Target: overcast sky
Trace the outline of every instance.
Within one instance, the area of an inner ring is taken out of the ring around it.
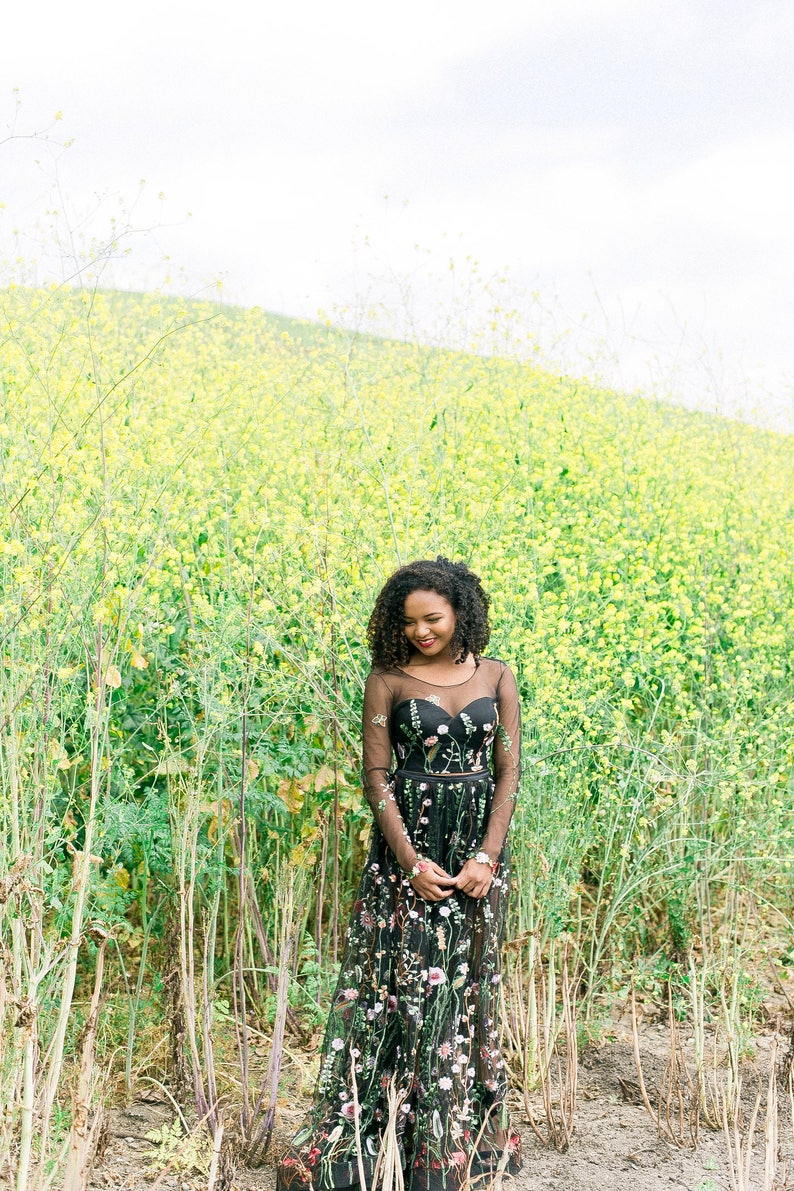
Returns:
[[[38,259],[38,279],[61,262],[47,244],[48,211],[56,203],[82,242],[100,234],[111,216],[156,229],[106,276],[122,286],[155,285],[164,279],[161,255],[189,293],[223,276],[226,299],[303,316],[385,299],[397,325],[433,328],[449,317],[450,275],[458,289],[452,322],[475,324],[486,300],[466,276],[509,279],[501,286],[523,329],[573,367],[592,367],[617,384],[639,385],[723,410],[763,402],[769,416],[794,429],[794,1],[785,0],[404,0],[399,6],[358,2],[269,4],[141,2],[131,5],[39,2],[4,12],[0,62],[0,125],[19,137],[0,145],[1,251]],[[39,140],[25,135],[48,128],[59,110],[64,117]],[[74,140],[62,154],[55,142]]]

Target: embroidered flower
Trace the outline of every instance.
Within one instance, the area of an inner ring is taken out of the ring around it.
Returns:
[[[331,1045],[332,1049],[336,1051],[341,1051],[344,1047],[344,1042],[341,1037],[337,1037],[332,1040]]]
[[[348,988],[343,991],[343,995],[346,1001],[351,1001],[357,999],[359,995],[359,990],[354,988]]]
[[[449,917],[452,912],[448,906],[444,905],[439,908],[439,914],[444,917]]]
[[[349,1121],[354,1121],[357,1115],[358,1115],[356,1106],[353,1101],[349,1101],[344,1104],[340,1110],[340,1115],[345,1119]]]
[[[444,1042],[440,1045],[438,1053],[440,1057],[444,1059],[449,1057],[452,1052],[452,1048],[449,1042]]]
[[[440,735],[446,735],[449,731],[449,725],[439,725],[436,732]]]
[[[438,1081],[438,1085],[441,1090],[447,1091],[451,1089],[453,1085],[453,1081],[450,1077],[444,1076],[446,1077],[441,1077]]]
[[[429,746],[434,745],[438,743],[438,736],[433,735],[426,738],[424,741],[425,746]]]
[[[447,978],[444,970],[438,967],[430,967],[428,971],[428,983],[432,986],[436,986],[445,983]]]

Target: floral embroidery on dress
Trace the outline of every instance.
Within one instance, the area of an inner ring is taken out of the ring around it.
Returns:
[[[346,937],[345,950],[327,1024],[313,1111],[281,1162],[278,1191],[339,1191],[357,1188],[362,1175],[371,1186],[383,1131],[389,1121],[389,1097],[397,1094],[400,1104],[393,1130],[405,1174],[405,1191],[464,1191],[470,1168],[476,1184],[492,1171],[479,1171],[476,1148],[487,1144],[488,1129],[507,1130],[507,1074],[498,1044],[501,944],[512,874],[508,847],[501,848],[499,871],[486,898],[472,899],[457,891],[440,903],[419,898],[392,851],[406,837],[414,850],[455,874],[480,848],[495,806],[495,778],[489,768],[497,748],[514,755],[495,693],[474,698],[454,715],[444,709],[439,694],[414,695],[415,686],[391,704],[390,715],[368,713],[364,723],[388,728],[399,770],[390,770],[385,741],[376,758],[365,759],[366,787],[376,822]],[[518,1168],[519,1154],[511,1152],[511,1174]],[[501,806],[515,795],[503,788]],[[518,732],[517,709],[510,726]]]

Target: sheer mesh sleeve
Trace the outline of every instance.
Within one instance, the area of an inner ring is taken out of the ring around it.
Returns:
[[[496,696],[499,714],[499,723],[493,747],[493,768],[495,788],[491,811],[481,849],[494,859],[498,857],[504,844],[518,793],[520,774],[520,749],[521,727],[520,703],[515,678],[509,667],[504,664],[497,686]]]
[[[393,781],[390,776],[392,757],[389,723],[393,699],[388,685],[379,674],[371,672],[365,684],[363,719],[363,769],[362,773],[364,793],[372,809],[375,820],[400,867],[407,872],[413,868],[417,855],[395,800]]]

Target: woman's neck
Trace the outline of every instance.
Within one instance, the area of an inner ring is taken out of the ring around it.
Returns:
[[[442,656],[426,659],[420,655],[411,655],[407,665],[402,668],[407,671],[416,670],[422,670],[426,677],[432,673],[440,677],[455,677],[461,680],[476,669],[476,661],[470,653],[462,661],[455,661],[449,656]]]

